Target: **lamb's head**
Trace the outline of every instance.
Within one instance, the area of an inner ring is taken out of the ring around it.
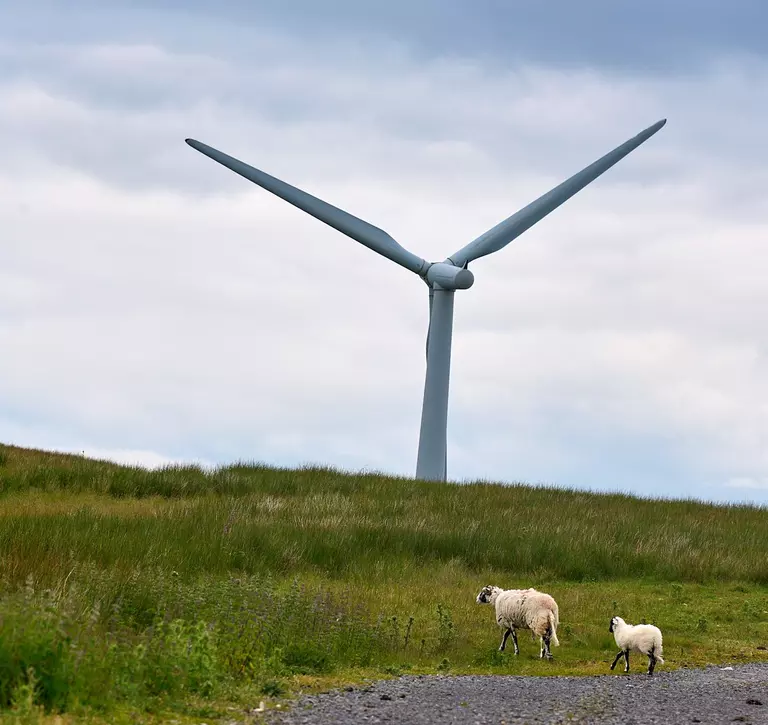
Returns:
[[[610,620],[609,632],[613,633],[615,629],[620,626],[625,624],[624,620],[621,617],[615,616]]]
[[[502,589],[499,587],[491,585],[487,585],[481,590],[476,599],[476,603],[493,603]]]

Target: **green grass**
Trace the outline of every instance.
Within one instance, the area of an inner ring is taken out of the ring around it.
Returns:
[[[86,459],[0,445],[0,723],[62,712],[65,718],[154,721],[171,711],[176,718],[232,719],[232,710],[310,688],[416,672],[551,674],[607,673],[615,647],[607,623],[614,612],[631,622],[652,621],[664,629],[666,667],[767,659],[768,617],[768,509],[604,495],[520,485],[449,485],[317,469],[287,470],[239,464],[208,472],[192,467],[149,472]],[[553,663],[538,660],[538,645],[522,634],[520,657],[497,653],[499,634],[490,608],[474,604],[476,593],[485,584],[540,587],[557,598],[561,612],[560,644]]]

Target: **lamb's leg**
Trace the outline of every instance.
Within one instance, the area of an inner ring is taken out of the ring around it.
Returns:
[[[629,651],[628,649],[624,651],[625,665],[625,673],[629,672]]]
[[[624,654],[624,650],[620,650],[616,656],[613,662],[610,667],[611,670],[614,670],[615,667],[619,660],[619,659],[623,658]]]
[[[653,654],[649,654],[649,665],[647,675],[652,675],[655,667],[656,661],[656,659]]]
[[[500,652],[504,652],[507,639],[512,632],[511,628],[507,628],[503,634],[502,640],[499,649]],[[515,642],[515,647],[516,645],[516,640]]]

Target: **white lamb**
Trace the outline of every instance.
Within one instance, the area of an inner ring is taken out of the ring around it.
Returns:
[[[662,634],[659,628],[653,625],[643,624],[635,625],[627,624],[621,617],[615,616],[610,621],[609,632],[613,633],[617,645],[620,649],[610,668],[612,671],[622,655],[625,660],[625,672],[629,672],[629,651],[634,651],[648,656],[649,662],[647,674],[652,675],[657,662],[663,664]]]
[[[512,635],[516,656],[519,651],[516,629],[530,629],[533,635],[541,638],[540,658],[552,659],[550,642],[555,646],[559,646],[556,631],[559,621],[559,612],[557,603],[550,595],[531,588],[523,590],[504,590],[496,586],[488,585],[481,590],[476,599],[477,603],[494,603],[497,623],[504,631],[499,651],[504,651],[507,638]]]

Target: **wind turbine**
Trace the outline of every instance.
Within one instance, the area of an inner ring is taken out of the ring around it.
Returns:
[[[416,478],[445,481],[447,466],[447,420],[454,298],[454,291],[469,289],[474,284],[474,275],[468,268],[469,262],[500,250],[606,171],[663,127],[667,119],[662,119],[622,144],[440,262],[430,263],[406,249],[384,231],[295,187],[199,141],[188,138],[185,142],[203,154],[392,261],[419,275],[428,286],[430,312],[427,339],[427,362],[416,472]]]

